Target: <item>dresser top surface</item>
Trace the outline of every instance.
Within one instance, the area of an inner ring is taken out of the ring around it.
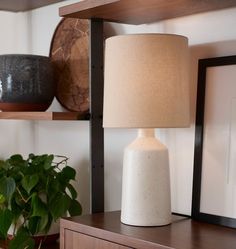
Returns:
[[[132,240],[146,241],[162,246],[156,248],[161,248],[192,249],[236,249],[236,230],[229,228],[191,220],[191,219],[179,216],[173,216],[173,220],[171,225],[159,227],[137,227],[125,225],[120,222],[120,212],[116,212],[109,212],[65,219],[61,219],[61,226],[78,232],[91,233],[90,235],[106,239],[110,236],[117,240],[117,241],[122,238],[118,236],[123,236],[127,241]]]

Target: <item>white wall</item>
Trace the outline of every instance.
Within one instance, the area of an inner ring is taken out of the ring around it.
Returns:
[[[28,45],[29,45],[28,40],[28,23],[27,14],[23,13],[14,13],[10,12],[0,11],[0,28],[1,32],[0,45],[0,54],[15,53],[27,53],[29,52]]]
[[[225,10],[183,17],[152,24],[136,26],[126,25],[106,25],[106,35],[140,32],[154,32],[175,33],[188,36],[191,47],[191,108],[192,124],[189,129],[183,129],[157,130],[157,134],[164,143],[169,147],[172,189],[172,203],[173,211],[182,213],[190,214],[191,206],[194,139],[194,126],[197,70],[197,59],[225,55],[236,54],[236,32],[234,28],[236,24],[236,8]],[[62,121],[58,122],[4,121],[0,121],[0,157],[5,157],[16,152],[27,154],[30,152],[64,154],[71,158],[70,164],[77,169],[78,174],[80,198],[86,212],[88,212],[90,203],[89,198],[90,187],[89,180],[89,139],[88,122]],[[25,13],[16,14],[5,12],[0,12],[0,26],[2,31],[0,42],[0,53],[30,53],[48,55],[51,39],[55,28],[60,19],[58,15],[58,7],[75,1],[68,1],[45,7]],[[105,129],[105,210],[113,210],[120,209],[122,159],[124,147],[136,137],[136,130],[113,130]],[[57,102],[53,105],[57,107]]]
[[[24,13],[17,13],[6,12],[0,11],[0,28],[1,32],[0,45],[0,54],[17,53],[28,53],[28,24],[27,15]],[[17,122],[15,121],[6,121],[2,120],[0,123],[0,157],[6,157],[10,154],[17,152],[22,153],[26,150],[30,149],[33,144],[33,138],[31,134],[34,130],[33,124],[28,122],[22,121]],[[22,142],[25,145],[23,150]]]

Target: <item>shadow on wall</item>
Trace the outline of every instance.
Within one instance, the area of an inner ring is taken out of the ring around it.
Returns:
[[[198,68],[198,60],[200,59],[216,57],[227,56],[232,55],[236,55],[236,40],[231,40],[233,41],[224,41],[212,43],[202,44],[203,45],[190,46],[191,65],[190,78],[190,85],[191,107],[191,117],[192,123],[195,123],[196,107],[197,86]]]
[[[104,25],[104,40],[110,37],[115,36],[119,34],[123,34],[125,33],[124,28],[122,24],[112,24],[108,22],[105,22]]]
[[[81,201],[83,212],[82,210],[82,214],[86,214],[90,212],[90,196],[87,194],[90,193],[90,189],[86,189],[90,187],[90,186],[88,183],[89,180],[88,177],[90,174],[90,168],[88,167],[90,164],[86,157],[86,159],[85,159],[81,160],[73,167],[75,168],[77,173],[76,178],[76,180],[73,185],[78,191],[78,195],[80,203]],[[85,189],[84,190],[85,186],[87,188]]]

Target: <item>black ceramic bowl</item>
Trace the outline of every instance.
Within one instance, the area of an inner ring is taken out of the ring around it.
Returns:
[[[0,111],[45,111],[50,105],[54,97],[56,88],[54,79],[53,74],[53,67],[50,61],[50,58],[45,56],[31,55],[13,54],[8,55],[0,55]]]

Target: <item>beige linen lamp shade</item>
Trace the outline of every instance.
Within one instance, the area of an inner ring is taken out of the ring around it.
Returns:
[[[105,63],[105,78],[104,101],[104,114],[103,127],[109,127],[139,128],[180,127],[184,127],[189,126],[189,100],[188,67],[188,41],[186,37],[177,35],[161,34],[139,34],[135,35],[125,35],[112,37],[106,40]]]

